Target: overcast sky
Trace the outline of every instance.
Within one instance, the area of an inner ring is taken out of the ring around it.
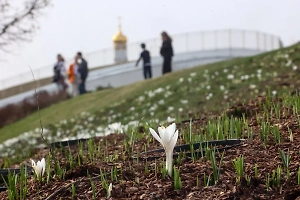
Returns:
[[[57,53],[61,53],[66,57],[73,57],[76,51],[81,50],[83,53],[113,46],[111,38],[117,30],[118,16],[122,16],[122,28],[123,32],[128,38],[129,42],[158,37],[161,31],[165,30],[171,34],[195,31],[219,29],[246,29],[262,31],[276,35],[281,37],[285,46],[297,42],[300,38],[300,29],[299,16],[300,0],[205,0],[147,0],[122,0],[84,0],[52,0],[53,6],[47,9],[39,21],[40,29],[35,35],[32,42],[27,44],[22,44],[18,48],[14,48],[14,54],[5,54],[0,51],[0,58],[7,60],[0,62],[1,69],[0,80],[6,77],[17,75],[22,72],[28,71],[28,65],[35,69],[54,63],[55,59]]]

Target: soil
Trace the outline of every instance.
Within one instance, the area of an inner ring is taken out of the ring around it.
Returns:
[[[143,134],[144,128],[139,128],[142,136],[134,142],[124,134],[114,134],[104,137],[94,139],[95,144],[99,144],[100,150],[99,157],[95,158],[93,162],[88,161],[81,165],[75,166],[71,169],[65,153],[69,151],[69,147],[63,147],[65,151],[57,149],[52,150],[53,157],[51,162],[52,174],[54,166],[53,161],[55,157],[67,171],[64,180],[54,175],[49,182],[41,184],[34,181],[32,175],[28,180],[28,199],[93,199],[93,194],[91,178],[96,189],[95,193],[96,199],[106,199],[106,191],[102,185],[100,170],[107,175],[108,184],[112,182],[113,186],[110,199],[227,199],[282,199],[293,200],[300,196],[300,186],[297,178],[300,156],[299,152],[300,146],[300,133],[297,122],[297,118],[286,107],[281,106],[282,115],[280,120],[276,119],[274,114],[270,114],[270,125],[279,126],[282,142],[277,145],[271,133],[266,147],[259,136],[261,129],[260,124],[257,120],[263,113],[262,104],[266,101],[266,97],[260,97],[245,104],[240,104],[227,110],[219,115],[232,115],[241,116],[241,112],[246,114],[246,119],[254,134],[252,139],[248,139],[241,145],[225,150],[219,179],[216,183],[206,187],[204,183],[204,172],[208,175],[212,174],[212,166],[210,160],[205,157],[194,160],[188,157],[181,160],[181,164],[175,161],[174,165],[180,170],[180,176],[182,184],[182,188],[178,190],[174,189],[173,179],[167,176],[163,177],[160,171],[155,171],[155,165],[160,166],[163,160],[163,153],[162,158],[155,160],[134,159],[130,158],[138,152],[144,152],[144,147],[150,134]],[[244,157],[244,176],[252,177],[249,182],[243,177],[239,183],[232,161],[241,155]],[[279,165],[282,169],[280,186],[276,186],[271,180],[269,189],[266,185],[266,179],[268,174],[272,175],[272,171],[276,170]],[[289,167],[290,179],[288,179],[279,154],[279,149],[290,152],[291,159]],[[70,147],[72,155],[83,162],[85,158],[89,156],[86,150],[84,156],[80,156],[79,147],[75,145]],[[196,134],[206,124],[208,117],[192,121]],[[38,150],[33,159],[40,159],[50,153],[49,149]],[[153,140],[147,150],[161,148],[158,142]],[[189,126],[190,121],[188,120],[176,125],[179,130]],[[116,169],[118,173],[117,180],[111,181],[111,169]],[[7,199],[7,191],[0,193],[0,199]],[[129,152],[123,153],[126,146],[133,150],[133,154]],[[76,189],[76,195],[72,198],[72,183]],[[290,134],[287,127],[292,130],[293,141],[290,141]],[[103,157],[111,156],[111,161],[103,161]],[[255,163],[258,167],[258,176],[255,176]],[[219,163],[221,153],[217,153],[217,163]],[[282,102],[279,97],[272,102]],[[84,148],[87,149],[87,143],[84,143]],[[24,161],[24,163],[29,164],[29,161]],[[144,169],[148,166],[148,172]],[[198,185],[196,184],[198,176]]]

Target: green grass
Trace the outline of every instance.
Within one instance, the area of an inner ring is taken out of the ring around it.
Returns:
[[[292,65],[300,65],[300,56],[297,52],[300,45],[296,45],[288,48],[279,50],[252,57],[240,58],[197,67],[176,72],[151,80],[143,81],[126,86],[112,89],[95,92],[59,103],[45,109],[41,110],[41,119],[44,127],[52,126],[63,120],[67,120],[77,116],[84,111],[92,113],[96,115],[95,125],[106,125],[110,123],[119,121],[125,124],[132,120],[145,121],[153,119],[165,120],[168,116],[188,119],[191,113],[194,118],[205,112],[209,112],[218,111],[238,102],[243,102],[261,95],[266,95],[267,90],[274,91],[278,94],[289,92],[294,88],[300,86],[300,75],[298,71],[292,71]],[[0,143],[8,139],[39,127],[39,116],[37,112],[13,124],[3,127],[0,131]],[[153,97],[149,97],[149,91],[153,91],[161,87],[165,92],[158,92]],[[257,70],[262,70],[262,74],[260,80],[257,76]],[[246,75],[250,76],[247,80],[241,81],[240,77]],[[292,60],[291,66],[285,67],[288,59]],[[229,74],[233,74],[235,78],[231,79],[226,78]],[[249,86],[255,84],[256,88],[250,90]],[[152,105],[157,105],[156,109],[151,111]],[[211,93],[212,97],[207,101],[207,97]],[[139,100],[141,96],[145,97],[143,101]],[[164,96],[169,92],[171,93],[169,97]],[[289,58],[284,57],[285,54],[289,54]],[[224,86],[224,90],[220,90],[220,86]],[[171,106],[175,109],[173,111],[169,110]],[[160,105],[161,99],[165,102]],[[197,73],[192,77],[191,73]],[[289,85],[283,84],[288,81]],[[224,69],[228,69],[225,74]],[[182,82],[178,81],[183,78]],[[226,100],[223,96],[227,96]],[[181,112],[177,110],[184,110]]]

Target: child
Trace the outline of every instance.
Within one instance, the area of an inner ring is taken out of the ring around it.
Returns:
[[[143,42],[143,44],[141,44],[141,46],[143,50],[140,56],[140,57],[136,63],[136,67],[137,67],[140,60],[143,59],[143,64],[144,68],[143,66],[144,77],[145,79],[150,78],[152,78],[151,60],[150,54],[148,50],[144,49],[146,48],[146,46]]]
[[[79,91],[78,92],[78,88],[80,80],[80,79],[78,71],[78,68],[77,57],[76,55],[74,63],[71,64],[68,70],[68,73],[67,71],[69,81],[72,87],[71,93],[73,97],[77,96]]]

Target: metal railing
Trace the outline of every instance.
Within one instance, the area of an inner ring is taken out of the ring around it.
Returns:
[[[214,30],[212,31],[202,31],[179,34],[172,35],[174,52],[175,56],[177,54],[198,51],[202,51],[224,49],[253,49],[263,51],[267,51],[280,48],[282,45],[280,38],[276,36],[258,31],[244,30]],[[114,64],[114,48],[107,48],[102,50],[85,53],[84,51],[84,56],[88,62],[90,69]],[[142,41],[134,42],[127,44],[127,52],[128,60],[131,61],[136,60],[141,52],[140,43],[145,43],[153,58],[154,57],[159,56],[159,52],[161,44],[161,38],[155,38]],[[15,86],[15,89],[22,93],[24,85],[23,84],[27,82],[32,82],[32,75],[30,71],[23,73],[16,76],[0,80],[0,90],[2,93],[0,97],[5,96],[4,89]],[[37,82],[42,79],[51,77],[53,72],[53,64],[37,69],[33,70],[34,75]],[[67,65],[69,65],[73,59],[67,59]]]

